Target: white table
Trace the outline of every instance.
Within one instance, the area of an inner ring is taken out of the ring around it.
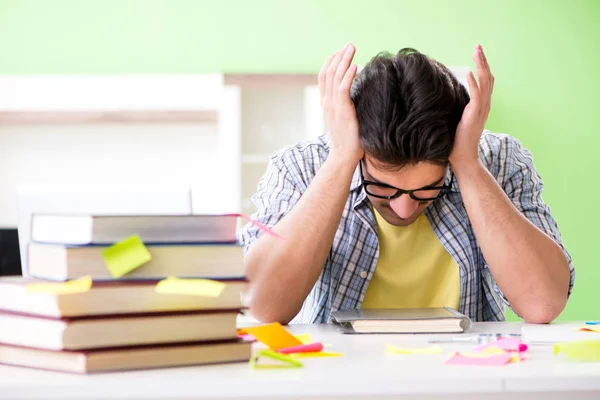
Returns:
[[[346,353],[344,357],[303,359],[304,369],[253,370],[246,363],[88,375],[75,375],[4,366],[0,366],[0,398],[89,399],[114,399],[123,398],[216,399],[231,398],[280,399],[308,398],[312,399],[337,398],[389,399],[393,398],[494,399],[506,398],[517,399],[600,399],[600,363],[579,363],[553,358],[551,346],[532,346],[528,353],[529,360],[522,363],[496,367],[449,366],[444,364],[446,355],[405,356],[385,354],[385,343],[401,346],[428,346],[427,341],[432,335],[345,335],[338,333],[334,327],[325,325],[297,325],[290,328],[294,333],[311,333],[313,340],[331,344],[326,350]],[[520,323],[475,323],[472,332],[495,332],[520,333]],[[445,350],[470,350],[473,344],[442,344]]]

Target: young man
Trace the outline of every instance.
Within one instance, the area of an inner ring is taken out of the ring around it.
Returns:
[[[558,316],[565,306],[574,281],[574,271],[570,256],[562,244],[559,229],[542,197],[543,184],[534,167],[531,153],[512,137],[483,131],[489,112],[494,79],[481,46],[476,47],[473,54],[478,80],[469,72],[470,97],[445,66],[412,49],[404,49],[394,56],[387,54],[376,56],[355,79],[357,67],[351,64],[355,50],[350,43],[330,57],[319,72],[319,85],[329,134],[288,148],[274,155],[253,199],[259,211],[253,217],[271,228],[285,239],[261,234],[254,225],[247,225],[240,236],[246,250],[245,269],[250,282],[243,298],[252,315],[263,322],[329,322],[331,311],[353,308],[389,308],[451,306],[477,321],[504,320],[505,303],[529,323],[548,323]]]

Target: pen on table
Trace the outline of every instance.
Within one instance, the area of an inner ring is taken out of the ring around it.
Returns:
[[[505,338],[520,338],[522,334],[508,333],[484,333],[480,334],[465,336],[458,336],[447,338],[438,338],[430,339],[428,343],[473,343],[484,344],[492,342],[498,339]]]

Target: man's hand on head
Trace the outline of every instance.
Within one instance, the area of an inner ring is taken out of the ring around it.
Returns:
[[[473,53],[473,60],[475,61],[478,81],[476,81],[472,72],[470,70],[467,76],[470,93],[470,100],[465,108],[457,128],[454,146],[450,158],[450,163],[455,170],[479,162],[479,156],[478,152],[481,135],[490,112],[492,92],[493,93],[494,79],[481,45],[477,45]]]
[[[330,156],[346,162],[352,163],[356,166],[364,154],[359,142],[358,131],[358,122],[355,107],[350,96],[351,85],[357,71],[357,65],[351,64],[356,50],[349,42],[343,49],[330,56],[321,68],[318,78],[321,100],[326,122],[331,139],[331,149]]]

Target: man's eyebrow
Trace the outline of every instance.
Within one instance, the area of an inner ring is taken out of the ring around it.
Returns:
[[[442,181],[445,180],[446,176],[445,173],[441,178],[434,182],[428,185],[424,186],[424,188],[429,187],[430,187],[434,186],[438,184]]]
[[[385,182],[379,180],[373,177],[368,171],[365,166],[364,171],[368,176],[370,181],[392,187],[396,187]],[[445,173],[444,175],[437,180],[431,183],[421,187],[413,190],[417,190],[430,187],[433,187],[438,184],[445,179],[446,175]]]

